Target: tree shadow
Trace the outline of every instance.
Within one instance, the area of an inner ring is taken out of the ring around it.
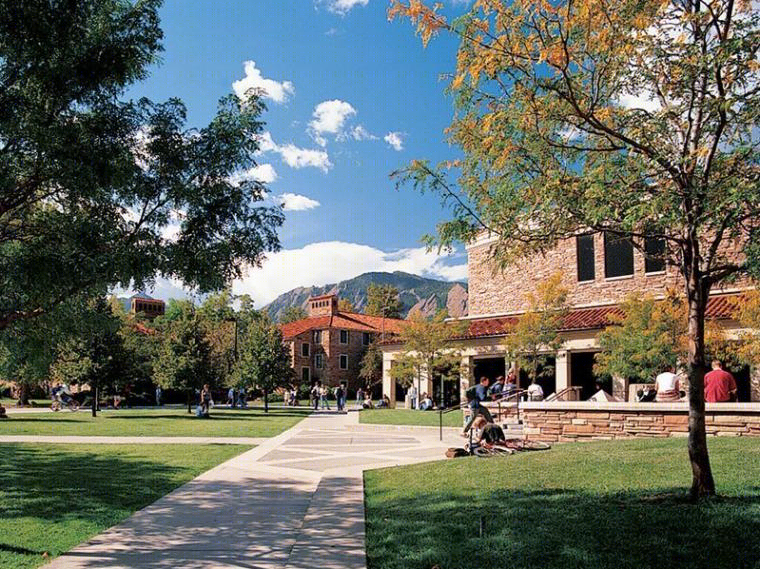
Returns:
[[[565,489],[531,491],[497,490],[471,496],[444,490],[438,492],[401,498],[395,493],[368,491],[367,496],[367,553],[369,569],[428,569],[432,567],[464,569],[488,567],[495,569],[635,568],[742,569],[757,568],[760,555],[760,488],[753,487],[742,496],[720,498],[706,503],[692,504],[684,488],[659,488],[652,492],[596,492]],[[480,538],[481,516],[486,530]]]

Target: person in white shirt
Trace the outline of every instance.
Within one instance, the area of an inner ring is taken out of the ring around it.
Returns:
[[[657,376],[655,380],[656,398],[654,399],[658,402],[666,402],[679,401],[681,397],[680,394],[680,382],[678,376],[673,371],[673,366],[667,366],[664,371]]]
[[[528,401],[542,401],[544,398],[544,393],[542,388],[539,384],[534,382],[528,387],[527,391]]]

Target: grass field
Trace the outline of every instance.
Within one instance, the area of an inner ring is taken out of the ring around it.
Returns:
[[[408,425],[425,426],[439,426],[439,413],[434,411],[423,411],[396,409],[375,409],[373,410],[364,410],[360,412],[359,419],[359,423],[376,424]],[[462,428],[463,424],[462,410],[458,410],[447,413],[443,415],[443,426],[456,427]]]
[[[368,568],[373,569],[507,569],[624,568],[757,569],[760,563],[760,439],[710,439],[712,465],[721,497],[706,503],[692,504],[685,499],[691,477],[684,440],[650,440],[559,445],[551,450],[490,459],[468,458],[365,472]],[[486,536],[479,537],[480,516],[485,516]]]
[[[49,399],[34,399],[30,401],[30,407],[37,407],[41,408],[50,406],[51,402]],[[18,400],[6,398],[0,398],[0,405],[10,408],[16,407],[17,401]]]
[[[229,437],[268,437],[275,436],[299,422],[309,413],[309,409],[271,407],[269,413],[259,410],[246,410],[212,409],[210,419],[197,418],[183,409],[110,410],[101,412],[93,419],[87,409],[75,413],[64,411],[53,413],[13,414],[0,423],[0,435],[78,435],[101,436],[206,436]]]
[[[203,472],[249,448],[235,445],[209,445],[202,448],[184,445],[28,445],[0,444],[0,567],[7,569],[36,567],[46,562],[45,553],[54,557],[118,522]]]

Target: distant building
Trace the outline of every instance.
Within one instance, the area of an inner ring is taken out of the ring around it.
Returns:
[[[152,298],[144,294],[139,294],[132,297],[131,299],[130,314],[142,314],[151,320],[165,313],[165,302],[162,300]]]
[[[292,366],[296,373],[297,381],[303,384],[311,384],[318,380],[329,386],[335,386],[344,382],[352,392],[360,386],[359,372],[361,360],[369,345],[384,334],[395,334],[399,332],[404,321],[392,318],[386,318],[355,313],[338,311],[338,295],[324,295],[309,298],[309,317],[282,325],[283,339],[290,349]]]

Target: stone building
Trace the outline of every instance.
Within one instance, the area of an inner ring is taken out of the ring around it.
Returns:
[[[513,364],[507,359],[504,341],[508,329],[525,309],[525,294],[535,290],[537,284],[558,272],[562,272],[564,285],[569,291],[568,302],[570,309],[561,329],[564,342],[562,349],[550,355],[547,376],[539,381],[547,395],[576,387],[582,400],[594,394],[597,380],[593,370],[594,356],[599,350],[597,335],[608,323],[609,314],[619,312],[619,303],[630,293],[637,291],[663,297],[669,287],[682,287],[680,275],[676,268],[666,266],[656,258],[648,257],[626,240],[603,234],[584,234],[563,241],[552,251],[514,266],[503,272],[496,270],[489,258],[489,249],[495,240],[485,235],[468,245],[469,301],[468,330],[461,340],[464,373],[460,381],[460,393],[475,377],[504,375]],[[748,287],[748,282],[712,291],[707,308],[707,318],[718,319],[729,334],[736,332],[738,325],[731,319],[732,311],[729,299]],[[389,393],[392,401],[401,400],[400,387],[391,380],[389,370],[401,349],[399,343],[385,342],[383,348],[383,391]],[[740,401],[760,401],[760,382],[747,368],[731,370],[737,378]],[[629,386],[621,378],[612,378],[609,388],[615,396],[627,401]],[[655,254],[664,244],[652,239],[645,244],[645,250]],[[433,382],[429,381],[420,389],[430,392],[435,391]],[[522,387],[527,387],[527,377],[521,373]]]
[[[165,313],[165,303],[163,300],[155,299],[147,295],[141,293],[134,296],[130,299],[130,312],[133,314],[141,314],[150,319],[153,319]]]
[[[282,325],[283,339],[290,349],[292,366],[300,383],[309,385],[318,380],[329,386],[335,386],[344,382],[353,393],[360,385],[359,374],[361,359],[371,343],[386,334],[391,335],[400,331],[403,320],[338,311],[338,295],[323,295],[309,299],[309,317]]]

